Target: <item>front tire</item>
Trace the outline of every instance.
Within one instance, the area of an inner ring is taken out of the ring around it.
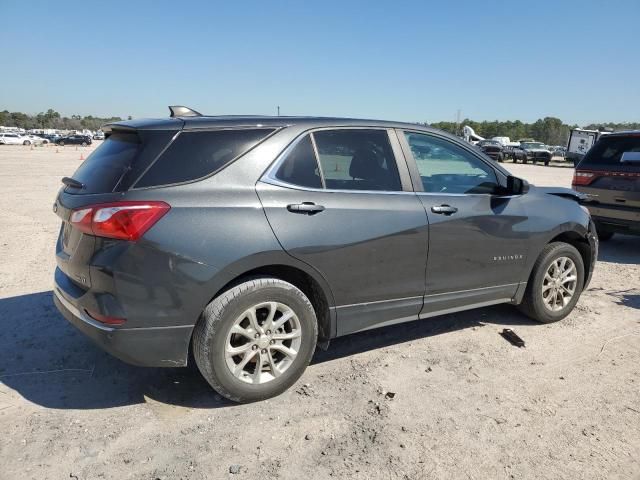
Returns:
[[[303,292],[290,283],[274,278],[257,278],[234,286],[217,297],[207,306],[194,330],[193,339],[193,350],[196,363],[201,373],[212,387],[223,396],[233,401],[242,403],[262,400],[278,395],[286,390],[298,380],[308,365],[315,350],[318,329],[316,316],[313,307]]]
[[[58,144],[61,146],[64,146],[65,144],[65,142],[64,141],[60,141]]]
[[[32,143],[28,140],[25,140],[23,143],[23,145],[28,146]]]
[[[576,248],[569,244],[561,242],[554,242],[544,248],[535,263],[526,289],[523,301],[518,308],[527,316],[542,323],[552,323],[560,320],[567,316],[574,308],[580,296],[584,283],[584,261]]]

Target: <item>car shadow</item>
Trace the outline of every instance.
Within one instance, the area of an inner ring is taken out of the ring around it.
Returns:
[[[148,368],[131,366],[122,362],[103,351],[66,321],[53,305],[52,292],[48,291],[0,299],[0,317],[2,321],[3,334],[0,338],[0,350],[3,354],[0,363],[0,392],[6,386],[14,390],[27,400],[47,408],[66,409],[103,409],[154,401],[167,404],[195,408],[213,408],[233,405],[213,392],[201,375],[193,368]]]
[[[192,408],[217,408],[235,405],[214,392],[195,368],[149,368],[130,366],[104,352],[67,322],[52,304],[52,291],[48,291],[0,299],[0,316],[4,333],[0,338],[0,349],[3,353],[0,369],[0,392],[5,386],[14,390],[25,399],[43,407],[55,409],[103,409],[149,402]],[[497,306],[406,323],[363,332],[335,339],[327,351],[317,350],[311,364],[317,364],[364,352],[462,329],[488,324],[523,325],[533,323],[509,306]]]
[[[531,320],[518,312],[512,305],[499,305],[439,316],[361,332],[332,340],[327,351],[317,350],[312,363],[321,363],[368,351],[387,347],[428,337],[440,335],[459,330],[475,327],[483,327],[487,325],[503,325],[510,328],[522,325],[537,325],[538,323]]]
[[[612,292],[607,292],[608,295],[614,298],[614,302],[619,305],[637,309],[640,309],[640,290],[635,288],[631,289]]]
[[[622,235],[616,233],[610,240],[600,243],[599,254],[598,260],[612,263],[625,264],[640,264],[640,236]]]

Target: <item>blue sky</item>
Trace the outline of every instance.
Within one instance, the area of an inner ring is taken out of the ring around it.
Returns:
[[[605,121],[640,121],[640,72],[639,49],[640,1],[462,1],[318,1],[314,2],[248,1],[157,1],[56,2],[1,0],[3,58],[0,85],[0,108],[35,113],[51,107],[66,115],[166,116],[168,104],[185,104],[207,114],[275,114],[277,104],[285,115],[334,115],[414,121],[454,120],[459,108],[465,118],[533,121],[543,116],[557,116],[568,122],[582,124]]]

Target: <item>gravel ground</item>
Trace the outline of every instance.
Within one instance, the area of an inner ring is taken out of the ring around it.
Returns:
[[[551,325],[534,324],[508,306],[493,307],[366,332],[335,340],[327,352],[318,352],[303,378],[288,392],[270,401],[240,406],[229,404],[210,390],[199,374],[187,369],[147,369],[128,366],[102,352],[65,322],[52,305],[51,292],[55,241],[60,223],[50,209],[62,176],[71,174],[92,148],[4,147],[0,147],[0,322],[0,432],[0,479],[157,479],[278,478],[416,479],[429,478],[640,479],[640,238],[618,236],[603,245],[594,279],[573,313],[563,322]],[[569,185],[573,169],[506,164],[510,170],[538,185]],[[525,349],[514,348],[497,333],[504,327],[512,328],[528,343]]]

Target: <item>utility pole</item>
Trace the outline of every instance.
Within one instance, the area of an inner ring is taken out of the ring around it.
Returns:
[[[277,116],[280,116],[280,106],[277,106]]]
[[[455,132],[456,136],[458,136],[460,132],[459,133],[459,129],[461,118],[461,110],[459,109],[457,110],[456,119],[456,127]]]

